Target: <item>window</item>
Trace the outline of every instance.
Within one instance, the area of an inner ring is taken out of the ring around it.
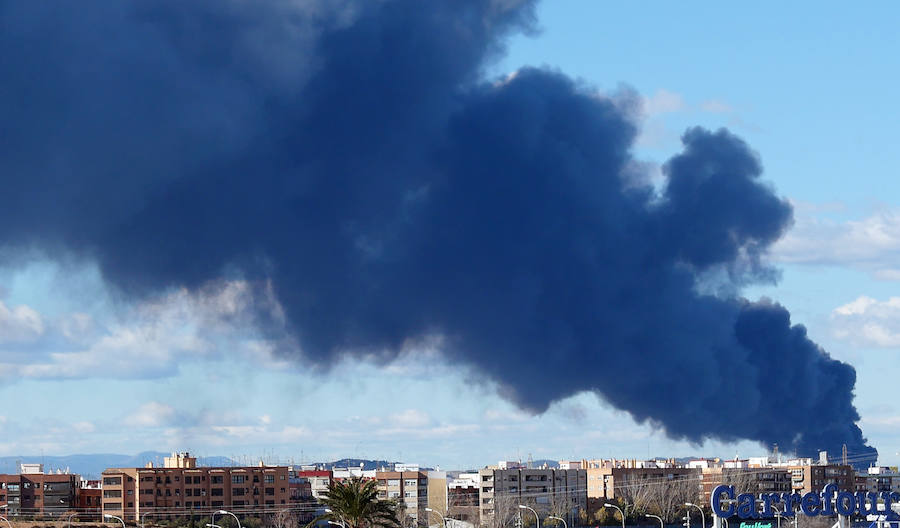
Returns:
[[[210,495],[213,496],[223,496],[223,489],[221,488],[212,488],[211,491]]]
[[[8,490],[12,492],[12,491],[16,491],[16,492],[20,491],[20,485],[18,484],[14,484],[10,483],[9,485],[8,483]]]
[[[243,496],[245,493],[245,489],[243,488],[235,488],[232,490],[232,494],[236,496]]]
[[[175,476],[174,479],[175,482],[179,482],[180,481],[180,477],[179,476]]]
[[[103,480],[103,485],[121,485],[122,481],[121,477],[105,477]]]
[[[253,481],[254,483],[258,483],[259,481],[259,476],[257,475],[253,475]]]
[[[121,490],[103,490],[103,498],[118,498],[122,496]]]
[[[120,510],[123,508],[122,507],[121,503],[109,502],[103,504],[103,509],[106,510]]]
[[[247,478],[246,475],[232,475],[232,484],[244,484]]]
[[[405,491],[404,493],[404,497],[407,498],[412,498],[416,497],[416,493],[413,491]]]
[[[197,476],[196,475],[193,479],[194,484],[199,484],[201,481],[201,477]],[[203,477],[204,479],[205,481],[205,477]]]
[[[274,488],[270,488],[269,487],[265,488],[265,495],[274,495],[275,491],[274,492]]]
[[[223,506],[223,501],[211,501],[211,506],[214,507],[219,507]]]
[[[389,479],[387,482],[388,486],[399,486],[400,484],[400,480],[398,479]]]
[[[176,496],[180,496],[180,489],[175,489],[175,494]]]
[[[267,483],[274,483],[275,480],[274,475],[265,475],[264,478],[264,482]]]
[[[241,506],[245,505],[245,501],[233,501],[233,505],[236,506]]]
[[[132,496],[134,495],[134,490],[130,489],[128,490],[127,491],[127,495]]]
[[[417,486],[417,480],[413,479],[408,479],[404,480],[404,486]]]
[[[222,475],[213,475],[211,476],[210,477],[210,482],[213,484],[221,484],[225,481]]]
[[[279,479],[281,480],[285,480],[285,475],[280,475]]]

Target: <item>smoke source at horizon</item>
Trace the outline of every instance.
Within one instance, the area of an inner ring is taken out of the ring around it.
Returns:
[[[662,427],[670,437],[692,441],[749,439],[807,456],[822,448],[836,455],[845,443],[855,460],[874,460],[875,450],[865,444],[853,402],[855,370],[829,357],[777,302],[744,300],[741,287],[777,276],[763,261],[768,248],[792,224],[791,206],[763,182],[759,158],[741,139],[724,130],[689,129],[683,136],[683,150],[664,165],[665,182],[655,189],[631,152],[637,131],[638,97],[625,92],[606,97],[558,72],[527,68],[503,80],[484,79],[484,67],[502,54],[507,35],[533,27],[533,2],[511,0],[242,2],[237,1],[156,2],[0,2],[4,140],[0,148],[0,246],[96,260],[107,281],[135,299],[181,285],[196,289],[234,269],[250,279],[270,280],[303,358],[327,366],[344,353],[374,353],[388,362],[407,344],[438,337],[444,356],[494,380],[506,398],[535,413],[576,392],[591,391],[639,420]]]

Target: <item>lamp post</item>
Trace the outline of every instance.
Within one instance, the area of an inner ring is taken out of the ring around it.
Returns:
[[[71,522],[72,518],[79,514],[76,512],[71,512],[67,517],[67,524],[68,528],[71,528]]]
[[[622,520],[622,528],[625,528],[625,515],[623,510],[617,506],[613,504],[609,503],[605,503],[603,507],[612,508],[618,510],[621,516]]]
[[[122,518],[109,514],[104,514],[104,518],[107,519],[115,519],[119,521],[122,525],[123,528],[126,528],[125,522]]]
[[[520,505],[517,506],[521,509],[527,509],[531,511],[535,516],[536,520],[536,528],[540,528],[540,520],[538,515],[536,511],[532,508],[525,505]]]
[[[153,513],[154,512],[146,512],[142,514],[140,518],[140,528],[144,528],[144,517]]]
[[[561,521],[564,525],[564,528],[568,528],[567,523],[564,518],[553,516],[547,516],[546,519],[553,519]]]
[[[654,515],[650,514],[645,514],[645,517],[650,518],[654,518],[658,520],[659,520],[661,528],[664,528],[664,523],[663,519],[659,516]]]
[[[431,508],[427,507],[426,506],[425,511],[437,514],[441,519],[442,525],[443,528],[447,528],[447,521],[444,515],[437,511]]]
[[[237,522],[238,528],[242,528],[239,518],[233,513],[229,511],[223,510],[219,510],[214,513],[220,515],[230,515],[235,518],[236,522]]]
[[[695,504],[691,503],[685,503],[685,506],[698,508],[701,514],[701,520],[702,524],[701,528],[705,528],[705,515],[702,508],[699,506]]]

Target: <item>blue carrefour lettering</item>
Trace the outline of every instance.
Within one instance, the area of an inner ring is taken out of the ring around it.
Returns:
[[[733,501],[735,497],[735,491],[733,486],[724,485],[720,485],[713,489],[711,496],[711,508],[714,514],[715,515],[721,517],[732,517],[735,513],[735,507],[733,503],[729,502],[727,509],[722,509],[722,494],[725,494],[727,498]]]

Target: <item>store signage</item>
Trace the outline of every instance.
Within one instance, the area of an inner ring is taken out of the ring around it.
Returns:
[[[856,492],[838,491],[836,484],[827,484],[821,492],[812,492],[802,495],[798,493],[763,493],[757,497],[749,493],[736,494],[734,486],[720,485],[715,488],[711,496],[711,509],[716,516],[727,518],[737,515],[741,519],[773,518],[776,513],[786,516],[793,516],[796,510],[807,516],[860,515],[877,514],[879,499],[884,505],[884,511],[890,511],[892,502],[900,503],[900,492]],[[745,527],[742,522],[741,528],[766,528],[753,526],[752,522]]]

